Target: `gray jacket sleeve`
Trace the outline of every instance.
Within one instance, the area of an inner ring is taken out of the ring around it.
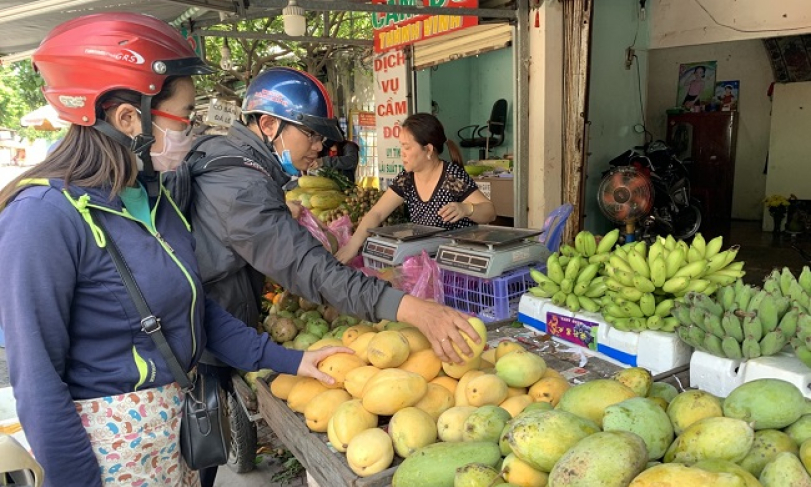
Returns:
[[[342,311],[369,320],[389,319],[396,320],[396,313],[404,293],[391,287],[383,281],[366,276],[360,272],[341,264],[302,226],[293,218],[286,205],[283,192],[273,180],[254,177],[237,190],[230,204],[230,210],[224,215],[227,244],[253,267],[295,294],[315,302],[327,302]]]

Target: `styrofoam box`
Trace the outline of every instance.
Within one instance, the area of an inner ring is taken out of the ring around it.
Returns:
[[[725,397],[738,386],[744,383],[745,371],[749,364],[745,361],[718,357],[698,350],[692,354],[690,362],[690,386],[700,389],[720,397]]]
[[[762,357],[748,361],[744,373],[744,382],[749,382],[757,379],[768,378],[780,379],[794,384],[803,394],[807,398],[811,399],[811,370],[801,361],[793,353],[781,353],[774,356]]]
[[[527,327],[547,334],[547,313],[551,312],[589,322],[598,324],[597,339],[597,351],[601,357],[623,366],[638,366],[646,368],[656,375],[690,363],[692,349],[679,339],[675,334],[656,331],[646,331],[641,333],[620,331],[607,324],[601,314],[585,312],[574,313],[566,309],[553,305],[549,299],[539,298],[526,294],[520,299],[518,320]],[[558,341],[569,344],[567,340],[554,338]]]

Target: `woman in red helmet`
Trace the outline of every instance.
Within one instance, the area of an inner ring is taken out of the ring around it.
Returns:
[[[304,353],[285,349],[247,327],[204,295],[189,227],[161,185],[157,173],[175,168],[189,150],[195,90],[190,76],[210,72],[179,34],[162,21],[139,14],[117,13],[81,17],[58,26],[43,41],[32,58],[45,83],[44,95],[64,120],[73,123],[64,140],[44,161],[0,191],[0,272],[11,285],[0,297],[0,322],[6,337],[9,370],[22,426],[50,486],[152,485],[197,486],[200,479],[182,462],[178,446],[179,408],[184,396],[152,338],[142,329],[141,317],[106,248],[113,242],[128,266],[151,312],[159,318],[163,335],[184,371],[192,371],[205,348],[227,364],[245,370],[264,368],[312,376],[330,383],[332,379],[315,368],[321,359],[344,348]]]

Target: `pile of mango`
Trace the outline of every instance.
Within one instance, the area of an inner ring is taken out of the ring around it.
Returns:
[[[405,323],[381,323],[373,327],[359,324],[346,330],[340,343],[351,347],[356,354],[340,354],[324,361],[319,367],[337,379],[332,387],[311,379],[279,374],[270,384],[271,392],[301,414],[314,432],[326,432],[332,446],[346,455],[348,465],[360,477],[370,476],[389,468],[396,457],[404,458],[392,477],[393,487],[482,487],[495,485],[530,487],[687,487],[713,485],[728,487],[766,487],[811,486],[811,407],[794,384],[765,378],[741,385],[724,400],[700,390],[679,391],[669,383],[653,382],[650,372],[641,368],[624,369],[611,378],[571,385],[564,376],[548,367],[541,357],[524,349],[518,342],[506,341],[484,352],[478,345],[465,364],[440,363],[421,331]],[[485,339],[483,324],[473,325]],[[382,416],[387,429],[378,428]]]
[[[285,194],[286,201],[297,201],[303,206],[309,209],[318,219],[322,215],[326,215],[333,210],[339,207],[345,200],[345,196],[337,182],[330,178],[322,176],[315,176],[305,175],[297,179],[298,187],[289,191]]]

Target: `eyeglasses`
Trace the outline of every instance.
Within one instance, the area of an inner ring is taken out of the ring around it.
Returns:
[[[290,124],[302,133],[307,136],[311,144],[319,143],[323,144],[328,138],[318,133],[295,124]]]
[[[161,110],[152,109],[150,111],[152,115],[163,117],[172,120],[182,122],[188,126],[184,134],[189,135],[192,130],[200,126],[200,122],[195,111],[191,112],[188,118],[181,117],[167,112],[159,111]]]

